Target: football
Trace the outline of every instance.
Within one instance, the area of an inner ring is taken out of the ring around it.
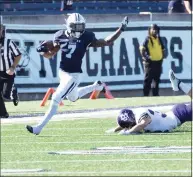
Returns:
[[[58,52],[60,48],[59,46],[55,46],[54,48],[53,41],[51,40],[47,40],[49,41],[43,41],[41,45],[45,46],[50,52]]]

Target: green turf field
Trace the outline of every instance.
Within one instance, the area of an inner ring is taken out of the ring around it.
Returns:
[[[180,147],[191,146],[191,123],[186,123],[182,126],[171,133],[165,133],[122,136],[115,134],[105,134],[104,132],[110,128],[116,126],[115,117],[82,119],[74,120],[66,120],[54,122],[50,122],[43,130],[40,135],[36,136],[28,133],[25,128],[25,124],[1,124],[1,176],[9,175],[16,176],[191,176],[191,152],[179,152]],[[191,100],[186,96],[175,96],[177,97],[137,98],[126,98],[110,100],[103,99],[91,100],[83,99],[73,103],[64,100],[64,106],[60,106],[59,111],[101,108],[132,106],[145,105],[149,104],[154,105],[161,103],[171,103],[186,102]],[[39,107],[40,102],[20,102],[18,107],[12,106],[12,103],[6,103],[11,116],[20,113],[18,114],[40,113],[44,112],[48,107]],[[128,147],[145,146],[145,151],[139,151],[144,153],[134,153],[138,151],[133,149],[123,151],[120,147]],[[146,153],[150,149],[146,146],[158,147],[162,150],[158,153]],[[173,146],[178,151],[165,153],[164,146],[167,147]],[[70,151],[77,154],[52,154],[49,152],[61,153]],[[107,147],[116,149],[110,151],[104,150],[95,150],[101,148]]]

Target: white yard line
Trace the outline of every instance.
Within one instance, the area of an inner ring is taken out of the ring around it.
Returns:
[[[51,142],[53,141],[47,142],[49,141],[44,142],[32,141],[28,141],[27,144],[84,144],[99,143],[129,143],[127,142],[132,143],[139,143],[143,142],[144,144],[144,142],[149,143],[147,142],[155,143],[159,143],[157,142],[163,143],[161,142],[166,142],[170,141],[171,142],[177,142],[175,141],[182,142],[191,142],[191,140],[186,140],[183,139],[179,140],[162,140],[158,141],[154,140],[156,141],[151,140],[135,141],[131,141],[133,140],[126,142],[125,140],[123,141],[105,141],[107,140],[103,141],[73,141],[57,142]],[[20,145],[25,144],[26,146],[26,142],[24,143],[7,143],[1,142],[1,145]]]
[[[91,162],[122,162],[139,161],[191,161],[191,157],[190,159],[184,158],[179,158],[163,159],[158,159],[160,158],[156,159],[154,158],[138,159],[134,159],[128,158],[130,159],[112,159],[106,160],[104,159],[100,160],[96,159],[90,160],[67,160],[63,161],[65,160],[59,161],[59,160],[37,161],[17,161],[5,162],[1,162],[1,164],[15,164],[19,163],[20,165],[20,163],[25,164],[42,163],[82,163],[86,162],[84,163]]]
[[[139,170],[135,171],[130,170],[126,171],[102,171],[104,172],[96,171],[86,171],[74,172],[70,171],[56,172],[35,172],[31,174],[40,174],[55,175],[53,174],[57,175],[61,174],[63,175],[67,174],[65,175],[73,175],[86,174],[84,175],[89,174],[97,174],[95,175],[100,174],[102,175],[107,174],[118,174],[120,175],[122,173],[131,174],[133,173],[142,174],[146,173],[144,174],[154,173],[152,174],[159,173],[169,174],[172,173],[191,173],[191,170],[159,170],[151,171]],[[27,174],[26,172],[14,173],[10,173],[6,172],[6,173],[1,173],[1,175],[5,175],[6,174],[6,175],[15,174]]]

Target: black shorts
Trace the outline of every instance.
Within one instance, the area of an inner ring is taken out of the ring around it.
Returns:
[[[11,99],[12,89],[13,91],[14,82],[15,74],[13,75],[9,75],[5,72],[0,71],[0,92],[1,92],[3,97],[6,99]]]
[[[168,13],[185,13],[185,9],[183,4],[181,2],[171,1],[170,0],[168,7]]]

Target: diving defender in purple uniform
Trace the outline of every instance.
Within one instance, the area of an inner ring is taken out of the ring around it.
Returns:
[[[119,134],[124,135],[141,133],[141,131],[148,132],[169,132],[179,126],[186,122],[191,121],[192,121],[192,103],[186,104],[180,103],[182,104],[177,104],[169,111],[165,113],[163,113],[159,111],[146,108],[140,108],[136,110],[132,110],[127,108],[120,111],[120,112],[117,118],[117,122],[118,126],[115,128],[106,131],[106,133],[110,133],[119,132]],[[184,83],[173,74],[175,73],[171,70],[170,69],[169,76],[173,90],[176,91],[182,90],[185,93],[191,97],[192,97],[192,88],[188,85]]]

